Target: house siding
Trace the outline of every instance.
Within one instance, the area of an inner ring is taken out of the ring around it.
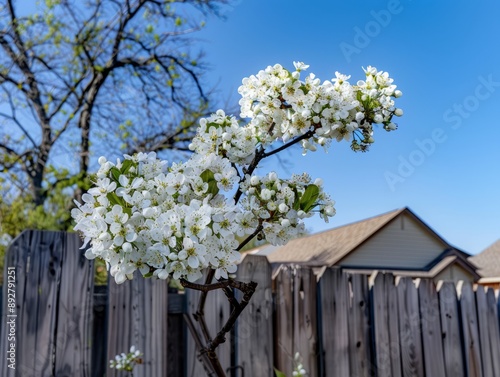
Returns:
[[[441,254],[448,246],[430,231],[411,216],[405,213],[402,213],[376,234],[363,243],[355,250],[338,262],[338,265],[342,266],[357,267],[385,268],[402,269],[421,269],[425,267]]]
[[[435,276],[434,280],[436,283],[441,280],[448,281],[456,283],[461,280],[465,282],[469,282],[474,283],[474,277],[468,272],[461,267],[456,265],[452,264],[437,275]]]

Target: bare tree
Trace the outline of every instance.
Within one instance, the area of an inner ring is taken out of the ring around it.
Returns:
[[[187,150],[198,117],[208,111],[208,93],[203,89],[202,74],[206,68],[202,63],[200,51],[193,46],[193,33],[201,28],[203,16],[225,4],[225,0],[86,0],[47,0],[41,5],[29,5],[26,1],[0,0],[0,93],[2,100],[0,107],[0,175],[18,190],[26,190],[36,205],[44,204],[51,186],[56,183],[50,171],[65,168],[65,174],[57,174],[58,178],[75,182],[86,176],[90,165],[90,157],[106,148],[106,155],[140,151]]]

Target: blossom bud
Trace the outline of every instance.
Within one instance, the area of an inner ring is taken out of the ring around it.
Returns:
[[[400,90],[396,90],[395,92],[394,90],[394,97],[398,98],[402,96],[402,92]]]
[[[380,114],[376,114],[374,117],[374,122],[377,123],[382,123],[383,119],[382,115]]]
[[[267,209],[271,211],[275,211],[277,207],[275,203],[271,201],[267,203]]]
[[[271,191],[267,189],[263,189],[261,192],[261,198],[266,201],[271,199],[272,193]]]
[[[403,114],[403,110],[399,108],[397,108],[396,110],[395,108],[394,114],[397,116],[402,116]]]
[[[252,176],[250,180],[251,185],[254,186],[258,185],[260,182],[260,180],[258,176]]]
[[[104,156],[100,156],[102,157],[99,157],[98,162],[100,165],[104,165],[102,164],[106,163],[107,160],[106,159]]]
[[[326,206],[324,209],[324,213],[329,216],[333,216],[335,213],[335,208],[334,210],[333,206]]]
[[[288,211],[289,209],[289,207],[284,203],[282,203],[278,206],[279,212],[284,213]]]

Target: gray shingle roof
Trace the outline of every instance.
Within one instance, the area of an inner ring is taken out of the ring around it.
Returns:
[[[487,278],[500,277],[500,239],[498,241],[491,245],[483,251],[476,255],[469,258],[469,260],[479,268],[478,273],[483,277]]]
[[[288,263],[301,263],[313,266],[331,266],[348,254],[393,219],[408,208],[403,208],[364,220],[329,230],[312,235],[293,240],[284,246],[278,248],[267,256],[271,263],[287,262]]]

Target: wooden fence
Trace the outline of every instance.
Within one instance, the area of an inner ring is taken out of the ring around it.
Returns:
[[[281,266],[273,273],[266,257],[247,255],[238,268],[237,280],[258,282],[257,290],[228,339],[218,350],[221,363],[231,377],[272,377],[274,366],[291,377],[294,366],[294,354],[299,353],[309,377],[344,376],[354,377],[393,376],[500,377],[500,300],[493,290],[464,284],[443,283],[437,290],[432,280],[414,280],[380,273],[371,277],[343,273],[340,269],[326,268],[318,277],[309,267]],[[144,352],[144,364],[135,368],[134,376],[200,377],[205,374],[196,357],[195,346],[182,321],[183,313],[192,313],[198,293],[189,291],[185,295],[168,292],[165,282],[138,278],[119,286],[111,282],[108,287],[93,287],[93,265],[82,256],[77,235],[57,232],[24,232],[10,247],[6,258],[3,290],[0,374],[6,376],[120,376],[106,364],[115,354],[127,351],[132,344]],[[209,293],[205,313],[213,335],[229,315],[230,307],[223,294]],[[15,267],[16,312],[9,312],[8,267]],[[9,369],[7,358],[11,344],[7,339],[13,330],[8,321],[15,317],[15,370]]]

